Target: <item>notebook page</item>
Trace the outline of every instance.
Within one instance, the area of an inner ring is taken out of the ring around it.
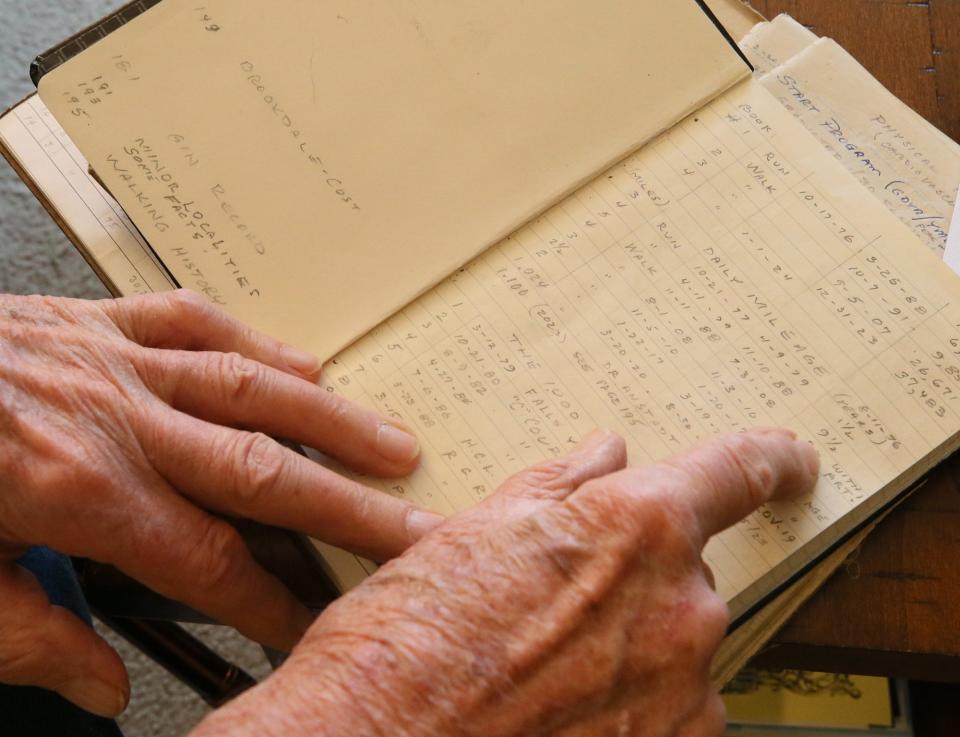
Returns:
[[[327,369],[328,388],[412,423],[424,445],[424,465],[412,478],[379,487],[447,513],[485,498],[509,473],[565,449],[595,426],[612,428],[628,437],[632,464],[643,464],[679,451],[705,435],[763,424],[787,425],[813,440],[823,456],[823,476],[812,498],[770,506],[714,540],[706,553],[736,617],[918,476],[954,443],[958,428],[960,283],[898,220],[870,196],[757,81],[740,85],[482,256],[343,352]],[[341,560],[336,569],[342,581],[356,580],[363,568]]]
[[[602,0],[537,0],[466,3],[443,0],[402,0],[386,3],[208,0],[201,6],[187,0],[165,0],[40,79],[40,94],[180,283],[203,293],[248,323],[326,358],[511,231],[749,73],[748,67],[694,0]],[[369,288],[355,289],[354,275],[364,274]],[[325,319],[294,319],[303,315],[323,315]]]
[[[857,177],[861,184],[907,225],[930,249],[943,254],[960,179],[960,145],[950,139],[889,92],[847,52],[830,39],[822,38],[762,78],[763,83],[846,168]]]
[[[85,163],[36,95],[0,117],[0,141],[42,192],[46,200],[81,248],[88,248],[97,253],[97,269],[114,294],[128,295],[142,293],[146,286],[150,291],[173,288],[161,271],[151,261],[149,252],[131,225],[128,236],[116,236],[116,215],[118,211],[125,230],[127,220],[117,204],[87,175]],[[778,597],[776,601],[742,626],[724,642],[714,662],[712,680],[722,686],[741,668],[748,658],[776,630],[807,596],[812,584],[805,578]],[[822,581],[827,571],[832,572],[862,540],[866,533],[862,532],[830,557],[835,563],[818,567],[816,580]],[[347,553],[330,548],[327,563],[328,571],[333,562],[340,562],[340,570],[366,572]],[[49,124],[50,135],[34,126],[41,120]],[[79,180],[91,185],[78,187],[70,182]],[[63,152],[70,152],[71,162],[62,159]],[[89,219],[90,213],[95,217],[92,225]],[[360,583],[362,575],[351,583]],[[38,138],[29,133],[32,127]],[[143,261],[138,268],[132,264]]]
[[[97,271],[115,295],[141,294],[173,288],[170,281],[153,259],[142,238],[117,202],[89,175],[86,161],[40,99],[34,94],[0,117],[0,140],[68,229],[78,247],[96,266]]]

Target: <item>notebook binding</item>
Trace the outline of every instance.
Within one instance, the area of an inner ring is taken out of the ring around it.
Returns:
[[[91,46],[131,20],[158,4],[162,0],[134,0],[108,16],[101,19],[55,47],[37,56],[30,66],[30,78],[36,86],[43,76]]]

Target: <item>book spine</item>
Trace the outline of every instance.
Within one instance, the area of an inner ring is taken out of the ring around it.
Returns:
[[[30,76],[34,85],[38,85],[41,78],[46,74],[56,68],[131,20],[158,4],[161,0],[134,0],[113,13],[101,19],[49,50],[37,56],[30,65]]]

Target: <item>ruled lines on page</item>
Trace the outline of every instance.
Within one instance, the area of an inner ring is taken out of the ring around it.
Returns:
[[[786,425],[815,442],[823,457],[823,476],[813,497],[766,507],[712,542],[706,554],[735,613],[749,607],[770,584],[837,539],[840,520],[880,505],[892,482],[953,437],[960,426],[956,283],[933,256],[823,150],[779,104],[755,82],[746,82],[477,259],[342,353],[327,369],[328,388],[411,422],[425,446],[423,468],[407,481],[380,483],[382,489],[449,513],[487,497],[511,472],[566,449],[595,426],[608,427],[628,437],[632,464],[656,461],[710,434],[768,424]]]
[[[0,119],[0,136],[19,164],[78,241],[78,246],[87,252],[117,294],[140,294],[172,288],[172,283],[153,259],[144,241],[120,206],[90,175],[86,161],[40,99],[35,95],[26,99]]]

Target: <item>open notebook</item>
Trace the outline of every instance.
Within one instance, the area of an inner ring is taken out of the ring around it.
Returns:
[[[632,462],[655,459],[711,432],[763,423],[789,424],[815,441],[824,458],[824,476],[812,498],[765,509],[713,542],[707,554],[738,617],[861,525],[955,446],[960,419],[956,409],[958,297],[955,277],[759,83],[747,80],[717,98],[472,261],[339,354],[328,366],[328,388],[396,413],[415,426],[425,445],[424,467],[415,477],[383,488],[446,511],[472,504],[516,468],[561,449],[595,425],[613,427],[630,438]],[[90,246],[91,258],[122,292],[157,288],[167,278],[118,211],[100,258]],[[2,120],[0,131],[8,148],[64,135],[35,99]],[[345,587],[365,573],[363,561],[328,550],[335,574]],[[301,314],[275,298],[264,308],[308,330],[321,316]],[[114,208],[78,166],[73,182],[96,190],[93,208]],[[78,154],[69,144],[56,157],[69,169]],[[142,214],[127,206],[149,238]],[[291,271],[286,287],[292,291],[300,275]],[[122,192],[101,173],[122,201]]]

